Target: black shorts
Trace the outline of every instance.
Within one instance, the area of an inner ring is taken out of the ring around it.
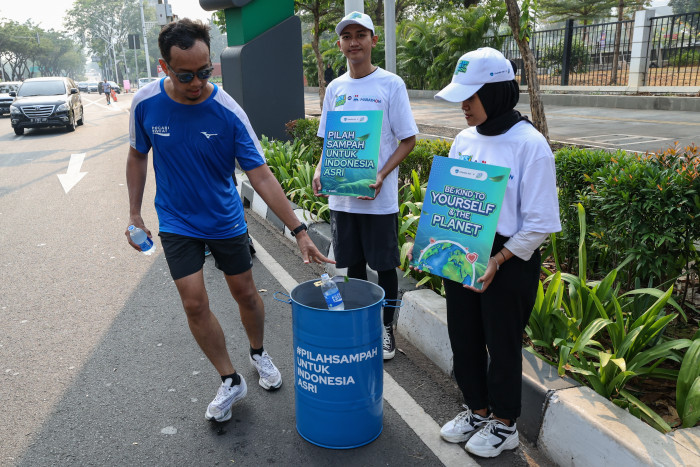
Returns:
[[[204,249],[207,244],[216,262],[216,266],[227,275],[236,275],[248,271],[252,266],[252,260],[247,232],[241,235],[232,238],[215,240],[190,237],[166,232],[159,232],[161,242],[173,280],[177,280],[197,272],[201,270],[205,261]]]
[[[343,268],[362,263],[367,263],[374,271],[384,271],[393,269],[400,265],[400,260],[398,244],[398,213],[378,215],[374,214],[357,214],[331,210],[331,227],[336,267]]]

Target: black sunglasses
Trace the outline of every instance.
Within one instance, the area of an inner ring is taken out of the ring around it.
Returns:
[[[189,83],[194,79],[195,75],[201,80],[206,80],[210,78],[215,67],[211,67],[200,70],[195,73],[189,72],[182,73],[178,73],[173,70],[170,65],[166,63],[167,66],[174,75],[175,75],[179,82],[184,83]]]

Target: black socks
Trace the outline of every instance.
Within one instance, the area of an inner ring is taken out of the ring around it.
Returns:
[[[225,383],[227,379],[231,378],[231,386],[237,385],[240,384],[241,380],[240,375],[237,374],[239,373],[234,372],[233,374],[229,375],[222,375],[221,378],[222,382]]]
[[[253,355],[257,355],[261,356],[264,350],[264,349],[262,346],[258,349],[252,349],[254,348],[250,347],[250,352],[251,358]]]

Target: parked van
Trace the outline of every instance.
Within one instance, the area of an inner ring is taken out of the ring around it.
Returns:
[[[160,78],[151,77],[147,77],[149,78],[139,78],[138,81],[138,89],[140,89],[144,86],[151,82],[156,81]]]

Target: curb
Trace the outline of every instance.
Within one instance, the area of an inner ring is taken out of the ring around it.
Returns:
[[[625,86],[591,88],[582,86],[566,86],[564,90],[559,86],[540,86],[541,96],[543,105],[589,107],[618,108],[637,110],[655,110],[700,112],[700,98],[698,94],[700,86],[678,87],[672,87],[663,91],[667,93],[672,92],[684,94],[692,93],[692,95],[677,96],[655,95],[635,95],[623,94],[631,90]],[[408,89],[409,98],[419,98],[432,99],[438,90],[416,90]],[[520,104],[529,104],[529,96],[527,86],[520,86]],[[639,89],[639,92],[655,92],[655,89],[644,89]],[[318,87],[305,87],[305,90],[318,91]],[[611,94],[600,94],[607,92]]]
[[[555,368],[523,349],[522,411],[517,427],[525,439],[534,444],[551,460],[560,465],[585,466],[615,463],[616,467],[645,465],[664,466],[679,466],[700,465],[700,427],[683,429],[664,435],[587,387],[583,387],[569,377],[560,378]],[[405,279],[402,272],[399,276],[399,290],[403,292],[401,308],[397,309],[397,330],[446,374],[452,375],[452,353],[447,332],[446,308],[444,299],[433,291],[426,289],[415,290],[415,281]],[[246,205],[286,236],[291,241],[295,241],[289,231],[252,188],[244,173],[237,173],[239,194]],[[330,226],[325,222],[311,218],[309,213],[290,202],[298,219],[308,224],[308,234],[322,253],[332,259]],[[346,269],[337,269],[333,265],[324,265],[330,275],[345,275]],[[368,269],[368,278],[376,281],[376,273]]]

